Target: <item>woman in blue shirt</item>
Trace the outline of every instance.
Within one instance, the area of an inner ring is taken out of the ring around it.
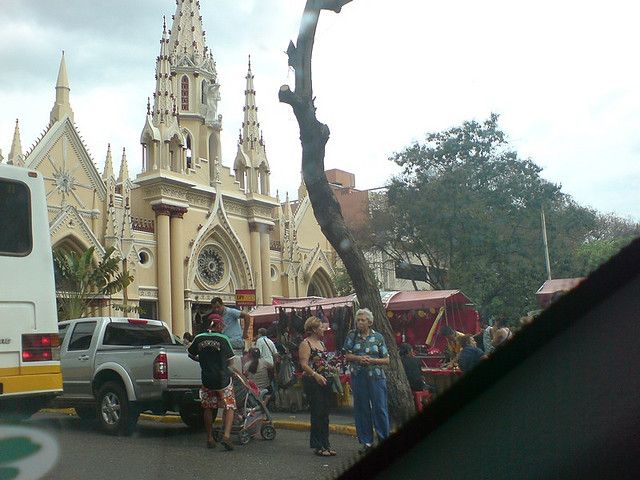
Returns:
[[[348,333],[344,346],[345,356],[350,365],[351,377],[351,386],[353,394],[356,429],[359,442],[367,448],[371,447],[373,443],[373,431],[374,427],[380,441],[386,439],[389,435],[389,424],[386,377],[383,367],[389,364],[388,351],[383,336],[371,328],[373,321],[373,316],[371,311],[367,308],[356,311],[356,329]]]

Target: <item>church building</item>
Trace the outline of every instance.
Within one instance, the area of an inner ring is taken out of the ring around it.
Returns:
[[[38,170],[45,178],[52,245],[82,252],[93,245],[96,264],[107,248],[113,246],[135,280],[126,290],[95,305],[95,314],[121,315],[112,308],[126,299],[128,305],[140,307],[140,316],[166,321],[177,336],[192,329],[192,321],[207,309],[212,298],[219,295],[227,303],[234,305],[236,290],[255,289],[257,304],[271,304],[274,297],[333,296],[332,280],[337,257],[316,221],[303,185],[296,203],[274,197],[270,187],[271,171],[258,117],[253,73],[249,59],[246,77],[244,112],[235,159],[223,159],[220,137],[224,117],[219,113],[220,87],[214,59],[205,41],[199,2],[192,0],[179,0],[170,30],[164,23],[155,68],[155,90],[147,103],[147,112],[141,112],[140,152],[117,152],[108,146],[103,173],[98,171],[75,125],[65,58],[62,54],[55,90],[55,100],[46,129],[31,149],[23,154],[18,121],[7,162]],[[142,173],[130,179],[128,157],[142,162]],[[114,157],[121,157],[117,171]],[[289,161],[300,164],[298,156]]]

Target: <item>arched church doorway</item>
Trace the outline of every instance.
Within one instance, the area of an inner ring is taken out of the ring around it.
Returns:
[[[334,291],[333,284],[330,277],[324,269],[319,268],[312,276],[307,289],[307,296],[330,297],[334,296]]]

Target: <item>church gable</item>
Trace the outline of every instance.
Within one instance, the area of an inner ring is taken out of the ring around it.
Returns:
[[[70,206],[65,206],[50,224],[50,232],[52,245],[56,245],[62,240],[70,236],[80,239],[82,244],[87,248],[92,246],[95,247],[96,254],[102,255],[105,250],[82,217],[81,217],[76,209]]]
[[[61,207],[70,205],[82,211],[89,211],[97,208],[96,201],[103,201],[106,197],[106,188],[87,150],[70,120],[67,117],[64,121],[55,123],[29,154],[26,160],[27,166],[37,170],[44,175],[48,206]]]

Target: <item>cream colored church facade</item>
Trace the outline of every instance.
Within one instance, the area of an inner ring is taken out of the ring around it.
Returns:
[[[220,97],[215,63],[205,41],[198,1],[178,0],[171,30],[164,24],[155,75],[156,85],[145,116],[141,115],[142,172],[130,180],[127,155],[123,150],[117,176],[110,146],[107,151],[104,170],[100,175],[75,126],[65,56],[61,59],[49,124],[32,149],[23,155],[18,121],[7,162],[35,169],[45,177],[52,244],[82,251],[93,245],[96,263],[106,248],[113,246],[135,279],[126,292],[128,304],[142,307],[143,314],[164,320],[178,336],[191,329],[191,320],[217,295],[233,305],[236,289],[256,289],[257,304],[272,304],[272,297],[333,296],[332,278],[337,257],[317,224],[303,186],[293,208],[288,198],[282,203],[270,193],[270,168],[259,123],[250,62],[246,78],[244,116],[236,155],[231,166],[225,166],[220,143],[222,117],[218,112]],[[123,292],[95,307],[98,314],[113,314],[112,305],[123,301]]]

